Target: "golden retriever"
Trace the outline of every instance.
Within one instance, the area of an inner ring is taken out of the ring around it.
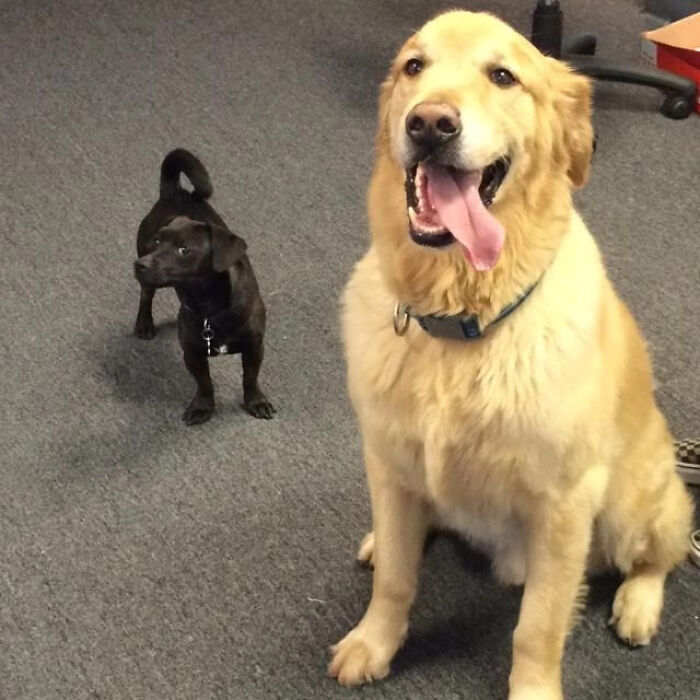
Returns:
[[[587,564],[616,566],[625,576],[613,603],[612,618],[620,637],[633,645],[647,644],[658,629],[665,576],[686,555],[692,503],[675,471],[671,436],[653,398],[651,366],[638,327],[608,280],[598,247],[572,204],[571,189],[586,182],[592,150],[589,82],[559,61],[543,56],[524,38],[492,15],[453,10],[429,22],[404,44],[381,88],[376,160],[368,196],[372,246],[355,268],[344,294],[342,318],[350,395],[361,429],[374,523],[357,556],[374,563],[373,596],[362,621],[335,646],[328,672],[346,686],[384,677],[405,636],[426,532],[431,527],[448,527],[464,534],[492,554],[494,575],[504,583],[525,585],[519,620],[514,634],[510,700],[562,698],[560,663],[566,636],[572,623]],[[420,319],[471,314],[484,334],[474,339],[446,337],[423,329]],[[519,306],[504,319],[501,312],[520,300]]]

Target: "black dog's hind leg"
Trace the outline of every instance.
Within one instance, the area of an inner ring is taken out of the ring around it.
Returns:
[[[156,289],[152,287],[141,285],[140,299],[139,308],[135,324],[134,331],[135,336],[140,339],[149,339],[153,338],[157,331],[154,325],[152,313],[152,302]]]
[[[247,342],[242,352],[244,406],[248,412],[256,418],[271,419],[276,411],[274,407],[261,390],[258,381],[258,377],[264,355],[264,349],[262,337],[254,337]]]
[[[181,418],[188,425],[194,425],[204,423],[210,419],[214,410],[214,390],[210,375],[208,360],[204,348],[185,346],[183,350],[185,365],[197,383],[197,390],[194,397]]]

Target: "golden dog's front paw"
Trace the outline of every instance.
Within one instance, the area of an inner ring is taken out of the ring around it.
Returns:
[[[336,678],[341,685],[348,686],[354,686],[384,678],[389,672],[389,664],[394,652],[388,647],[378,644],[367,635],[362,633],[359,628],[355,628],[350,633],[331,649],[332,657],[328,667],[329,675]]]

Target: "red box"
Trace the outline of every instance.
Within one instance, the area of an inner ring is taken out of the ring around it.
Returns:
[[[693,80],[697,87],[695,106],[695,111],[700,115],[700,12],[670,24],[644,33],[644,37],[656,44],[656,67]]]

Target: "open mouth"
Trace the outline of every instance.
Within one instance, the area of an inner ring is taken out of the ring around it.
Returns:
[[[510,161],[508,157],[501,157],[481,171],[468,171],[424,161],[418,163],[406,171],[405,185],[411,236],[414,242],[424,246],[441,247],[457,242],[461,244],[468,260],[478,270],[490,269],[495,263],[502,247],[504,236],[503,228],[488,210],[509,169]]]

